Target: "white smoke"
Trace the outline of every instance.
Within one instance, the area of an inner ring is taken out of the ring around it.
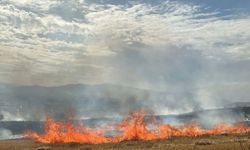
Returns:
[[[1,128],[0,129],[0,140],[16,139],[21,138],[23,137],[23,135],[13,135],[11,131],[7,129]]]

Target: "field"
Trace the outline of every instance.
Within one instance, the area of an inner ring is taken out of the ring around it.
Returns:
[[[89,145],[73,143],[67,144],[50,144],[48,145],[32,141],[33,140],[26,139],[10,140],[6,140],[0,141],[0,149],[3,150],[102,150],[111,149],[116,150],[114,149],[127,150],[157,150],[161,149],[166,150],[194,150],[192,149],[201,150],[250,150],[250,134],[240,134],[235,135],[228,135],[210,136],[206,136],[191,138],[184,137],[182,138],[173,138],[168,140],[150,141],[131,141],[114,144]]]

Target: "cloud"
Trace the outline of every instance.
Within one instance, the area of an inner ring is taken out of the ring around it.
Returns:
[[[203,78],[215,70],[215,74],[224,74],[214,65],[230,62],[232,63],[249,59],[249,50],[250,31],[249,27],[250,19],[248,15],[236,11],[226,14],[219,11],[208,10],[206,6],[178,1],[143,2],[125,3],[107,3],[83,1],[42,1],[24,0],[20,1],[12,0],[1,1],[0,10],[0,29],[1,33],[0,37],[1,61],[1,81],[20,84],[57,85],[60,79],[60,84],[81,83],[101,83],[110,82],[118,84],[124,84],[131,80],[135,81],[132,86],[163,88],[167,85],[172,86],[177,82],[201,84],[197,78]],[[22,75],[16,78],[17,74]],[[197,73],[196,77],[193,72]]]

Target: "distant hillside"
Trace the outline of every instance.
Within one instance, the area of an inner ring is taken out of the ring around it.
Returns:
[[[195,94],[186,92],[181,93],[165,92],[160,92],[116,85],[109,84],[93,85],[81,85],[83,84],[68,85],[56,87],[28,86],[17,86],[0,84],[0,120],[27,120],[31,121],[44,120],[46,114],[58,119],[65,119],[70,112],[74,113],[78,117],[86,118],[111,117],[122,115],[122,116],[126,115],[131,111],[137,111],[141,109],[152,111],[157,114],[171,114],[172,111],[181,113],[193,110],[197,106],[197,102],[194,100]],[[202,109],[196,109],[200,111],[200,115],[202,115]]]
[[[209,128],[221,123],[233,124],[239,122],[243,122],[247,120],[249,118],[250,114],[250,107],[248,106],[236,106],[229,108],[211,109],[207,110],[203,110],[187,113],[178,115],[177,120],[181,122],[196,122],[200,124],[201,126]]]
[[[107,84],[97,85],[85,85],[78,84],[74,85],[70,85],[55,87],[29,86],[19,86],[5,85],[0,86],[0,108],[5,120],[39,120],[44,119],[44,115],[47,114],[60,119],[65,118],[70,111],[78,115],[83,115],[89,117],[124,115],[131,111],[135,111],[140,109],[153,110],[159,111],[163,106],[178,107],[175,100],[176,99],[183,99],[183,94],[173,94],[165,92],[158,92],[127,87]],[[172,99],[168,99],[168,97],[172,97]],[[186,94],[188,98],[189,94]]]

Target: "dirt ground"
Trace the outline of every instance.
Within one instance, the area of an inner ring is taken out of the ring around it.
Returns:
[[[44,144],[38,143],[28,139],[10,140],[6,140],[0,141],[0,150],[104,150],[108,149],[115,150],[117,149],[122,150],[160,150],[158,149],[167,150],[250,150],[250,134],[243,134],[239,135],[230,135],[210,136],[206,136],[191,138],[174,138],[166,140],[152,141],[132,141],[124,142],[116,144],[112,144],[90,145],[73,143],[67,144]]]

